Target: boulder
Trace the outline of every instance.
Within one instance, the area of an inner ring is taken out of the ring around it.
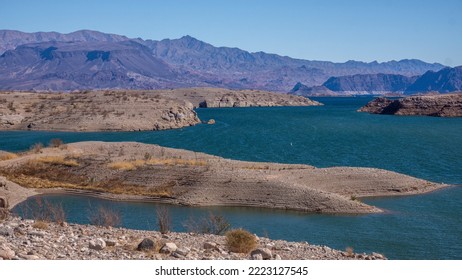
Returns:
[[[5,227],[0,227],[0,236],[10,236],[10,237],[14,236],[14,229],[11,228],[7,226],[3,226]]]
[[[203,244],[203,248],[207,250],[212,250],[217,249],[217,244],[214,242],[206,242]]]
[[[176,251],[177,249],[177,245],[175,243],[169,242],[168,243],[164,243],[166,244],[160,249],[160,253],[169,254],[170,254]]]
[[[267,260],[272,258],[272,253],[270,249],[266,248],[258,248],[251,252],[251,256],[260,254],[264,260]]]
[[[263,260],[263,258],[261,254],[253,254],[252,256],[251,254],[251,259],[254,260]]]
[[[142,251],[146,251],[153,250],[155,246],[155,245],[154,241],[148,238],[144,238],[138,245],[137,250]]]
[[[183,247],[184,248],[179,248],[175,251],[178,255],[183,256],[187,256],[189,254],[190,250],[189,248]]]
[[[1,244],[0,247],[0,258],[7,260],[12,259],[15,257],[15,252],[11,249],[5,244]]]
[[[113,247],[111,246],[116,246],[117,242],[115,239],[108,239],[106,240],[105,241],[107,246]]]
[[[103,239],[99,238],[94,240],[93,240],[89,242],[89,248],[95,250],[102,250],[106,247],[106,243]]]

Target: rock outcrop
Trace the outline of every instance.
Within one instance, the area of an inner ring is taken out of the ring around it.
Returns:
[[[457,94],[434,95],[418,96],[413,96],[395,100],[391,100],[383,97],[377,98],[371,101],[366,105],[358,110],[360,112],[367,112],[375,114],[404,115],[419,115],[443,117],[462,117],[462,93]]]
[[[322,105],[321,103],[302,97],[265,92],[257,93],[242,93],[237,92],[233,93],[228,93],[221,95],[210,96],[200,103],[198,107],[207,108],[215,108],[238,107],[263,107],[286,106],[317,106]]]
[[[194,125],[200,122],[190,102],[184,100],[174,99],[153,94],[134,92],[114,92],[107,91],[99,92],[59,93],[52,94],[38,93],[0,93],[0,130],[45,130],[68,131],[130,131],[171,129]]]
[[[309,97],[318,96],[333,96],[340,95],[340,93],[335,92],[331,90],[324,86],[317,86],[309,87],[299,82],[294,87],[288,94],[292,94],[302,96],[311,96]]]

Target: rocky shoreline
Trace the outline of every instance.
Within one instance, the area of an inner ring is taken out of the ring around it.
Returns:
[[[0,92],[0,130],[41,130],[64,131],[137,131],[173,129],[196,125],[201,122],[193,108],[200,107],[241,107],[264,106],[315,106],[321,104],[307,98],[261,91],[240,91],[215,88],[197,88],[193,89],[160,90],[152,91],[96,91],[63,93]]]
[[[257,248],[249,253],[234,253],[229,250],[224,236],[207,234],[185,233],[170,232],[165,234],[155,231],[131,230],[131,229],[63,223],[59,224],[50,222],[38,227],[36,221],[12,217],[0,222],[0,260],[39,260],[43,259],[52,260],[127,260],[131,259],[142,260],[162,260],[166,259],[179,260],[246,260],[253,259],[257,260],[266,259],[301,260],[305,259],[318,260],[381,260],[386,258],[379,253],[365,254],[352,253],[352,249],[341,251],[322,246],[311,245],[306,242],[290,242],[282,240],[273,240],[262,237],[257,237]],[[139,245],[143,242],[153,246]],[[151,239],[151,243],[145,239]]]
[[[369,102],[369,103],[358,110],[360,112],[366,112],[376,114],[399,115],[419,115],[441,117],[462,117],[462,93],[457,93],[455,94],[444,94],[407,97],[393,100],[382,97],[377,98]]]

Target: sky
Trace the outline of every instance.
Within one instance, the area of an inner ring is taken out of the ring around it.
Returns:
[[[82,0],[78,1],[26,0],[0,0],[0,29],[18,30],[23,32],[54,31],[65,33],[86,29],[123,35],[128,37],[159,40],[167,38],[173,39],[188,35],[216,46],[236,47],[253,52],[261,51],[303,59],[342,62],[354,60],[370,62],[375,60],[381,62],[385,61],[416,58],[429,62],[436,62],[451,66],[462,65],[462,0],[444,0],[438,1],[418,0],[377,0],[373,1],[359,0],[228,0],[166,0],[162,1],[132,0]]]

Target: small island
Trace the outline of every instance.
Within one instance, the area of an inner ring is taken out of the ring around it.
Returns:
[[[462,93],[456,93],[452,94],[440,94],[436,95],[414,96],[407,97],[394,100],[382,97],[379,97],[373,100],[358,110],[360,112],[366,112],[374,114],[401,115],[419,115],[441,117],[462,117]]]

